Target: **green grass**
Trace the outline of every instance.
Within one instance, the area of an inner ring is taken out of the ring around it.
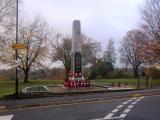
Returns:
[[[97,80],[92,80],[93,83],[101,84],[102,83],[119,83],[117,82],[126,83],[127,82],[133,84],[137,83],[137,80],[135,79],[95,79]]]
[[[63,80],[29,80],[29,82],[27,83],[23,83],[23,81],[20,81],[19,84],[19,91],[20,91],[27,86],[40,85],[50,85],[63,84]],[[0,97],[4,97],[2,96],[12,94],[15,92],[15,82],[13,81],[5,81],[0,80]],[[137,79],[99,79],[95,80],[91,80],[91,83],[101,84],[108,83],[119,83],[117,82],[125,83],[127,82],[128,84],[137,88]],[[160,79],[158,80],[152,80],[152,84],[155,85],[160,85]],[[145,88],[145,81],[143,80],[140,81],[140,86],[141,88]]]
[[[138,88],[138,80],[136,79],[95,79],[97,80],[92,80],[92,83],[101,84],[115,83],[119,83],[119,82],[123,84],[125,84],[127,81],[127,84],[136,88]],[[153,87],[155,85],[160,85],[160,79],[155,79],[150,82],[149,80],[149,84],[152,82]],[[144,80],[140,80],[140,88],[146,88],[146,81]]]
[[[63,80],[29,80],[29,82],[27,83],[25,83],[22,81],[19,82],[19,91],[20,91],[27,86],[40,85],[51,85],[62,84],[63,82]],[[4,97],[2,96],[7,95],[15,93],[15,82],[13,81],[4,81],[0,80],[0,97]]]
[[[101,84],[109,84],[114,83],[118,84],[120,81],[121,84],[125,84],[126,83],[131,86],[136,87],[137,85],[137,80],[135,79],[95,79],[97,80],[92,80],[92,83]]]

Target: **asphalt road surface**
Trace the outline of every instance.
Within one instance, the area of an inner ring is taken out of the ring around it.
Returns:
[[[93,102],[89,102],[64,105],[57,105],[47,107],[43,107],[31,108],[23,109],[11,110],[3,112],[0,112],[0,120],[112,120],[160,120],[160,96],[140,96],[142,97],[137,97],[118,99]]]

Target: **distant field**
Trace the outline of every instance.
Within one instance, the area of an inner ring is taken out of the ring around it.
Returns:
[[[29,82],[25,84],[22,82],[24,81],[20,81],[19,86],[19,91],[21,91],[24,87],[28,86],[39,85],[50,85],[63,84],[63,80],[29,80]],[[118,82],[125,83],[127,82],[128,84],[137,88],[137,79],[98,79],[96,80],[91,80],[91,83],[101,84],[118,83]],[[5,95],[11,94],[15,92],[15,82],[13,81],[6,81],[0,80],[0,97],[3,97]],[[155,85],[160,85],[160,79],[158,80],[152,80],[152,84]],[[141,88],[145,88],[145,81],[143,80],[140,81],[140,86]]]

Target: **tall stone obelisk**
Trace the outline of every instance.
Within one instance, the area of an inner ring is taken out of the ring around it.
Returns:
[[[72,32],[72,72],[74,75],[72,76],[72,80],[84,80],[83,76],[82,67],[82,55],[81,40],[81,27],[80,22],[79,20],[75,20],[73,21]]]
[[[88,80],[84,80],[82,66],[82,51],[81,42],[82,44],[81,37],[81,27],[80,22],[79,20],[75,20],[73,21],[72,32],[72,50],[71,54],[72,58],[71,63],[71,67],[70,76],[68,80],[65,80],[64,85],[66,87],[90,87],[90,81]]]

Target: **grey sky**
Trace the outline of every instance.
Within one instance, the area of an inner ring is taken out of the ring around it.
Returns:
[[[143,0],[23,0],[23,5],[22,9],[25,13],[26,14],[30,16],[35,16],[36,14],[40,14],[45,17],[45,18],[51,25],[55,27],[57,31],[62,32],[62,33],[71,35],[72,23],[73,19],[77,19],[81,20],[82,28],[82,32],[97,40],[101,42],[104,49],[106,47],[107,41],[109,38],[113,38],[117,41],[116,42],[117,45],[127,31],[137,27],[138,25],[139,20],[140,20],[138,11],[138,7],[142,4]]]
[[[143,0],[23,0],[23,4],[22,9],[24,13],[30,16],[35,16],[36,14],[40,14],[45,17],[45,18],[49,23],[50,24],[55,27],[57,31],[62,32],[62,33],[71,35],[72,25],[72,20],[77,19],[81,20],[82,30],[82,32],[86,34],[96,40],[102,43],[102,47],[105,48],[107,45],[107,41],[109,38],[113,38],[116,42],[116,46],[118,46],[119,42],[128,30],[130,30],[137,27],[140,20],[138,9],[139,7],[143,2]]]

